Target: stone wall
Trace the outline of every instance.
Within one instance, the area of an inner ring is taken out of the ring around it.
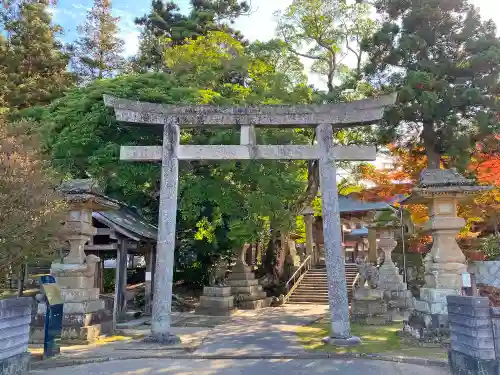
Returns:
[[[453,375],[498,375],[500,370],[499,363],[500,354],[496,348],[500,347],[500,323],[500,309],[496,308],[490,308],[488,298],[482,297],[452,296],[448,296],[448,315],[451,338],[451,344],[449,352],[449,357],[450,367]]]
[[[475,274],[477,284],[482,284],[500,288],[500,261],[476,261],[470,263],[468,267],[468,271]]]
[[[30,329],[31,314],[32,306],[32,299],[26,296],[25,298],[0,300],[0,375],[19,375],[26,374],[28,370],[29,356],[27,352]]]

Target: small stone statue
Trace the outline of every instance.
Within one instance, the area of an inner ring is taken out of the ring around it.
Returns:
[[[226,287],[225,280],[227,267],[218,262],[212,269],[209,278],[209,284],[210,286],[221,287]]]
[[[355,289],[365,287],[366,283],[370,289],[376,289],[378,285],[379,281],[379,273],[378,268],[368,261],[368,258],[363,259],[365,260],[357,259],[356,263],[358,268],[358,273],[353,283],[353,288]]]

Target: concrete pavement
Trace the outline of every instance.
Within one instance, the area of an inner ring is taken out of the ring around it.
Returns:
[[[46,370],[32,371],[30,375],[40,375],[44,374],[57,375],[154,375],[256,375],[310,375],[315,374],[362,375],[449,375],[447,369],[379,361],[355,360],[335,360],[331,359],[315,360],[303,360],[299,359],[289,360],[200,360],[150,359],[148,360],[123,360]]]

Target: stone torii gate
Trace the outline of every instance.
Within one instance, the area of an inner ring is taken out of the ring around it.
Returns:
[[[238,107],[226,107],[206,105],[169,105],[132,101],[103,95],[106,106],[113,107],[118,121],[163,126],[163,146],[121,146],[120,160],[139,161],[162,161],[156,268],[155,274],[151,334],[148,341],[170,344],[178,342],[178,338],[170,333],[170,326],[178,186],[178,160],[319,160],[320,181],[323,213],[324,239],[328,285],[329,304],[331,317],[331,334],[327,340],[333,344],[344,345],[359,343],[359,339],[351,336],[343,254],[342,250],[335,160],[369,161],[376,159],[376,149],[372,146],[333,146],[333,127],[337,128],[372,124],[381,120],[385,107],[394,104],[396,96],[391,95],[373,99],[337,104],[288,106],[280,105]],[[179,145],[180,128],[209,127],[231,127],[241,125],[240,145]],[[256,145],[255,126],[282,128],[297,128],[316,127],[317,145]]]

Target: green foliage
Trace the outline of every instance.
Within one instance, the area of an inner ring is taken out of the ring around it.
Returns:
[[[479,249],[486,255],[488,260],[496,260],[500,259],[500,236],[495,234],[482,238]]]
[[[75,43],[75,49],[72,61],[72,68],[78,75],[79,81],[87,83],[92,80],[110,77],[115,73],[124,67],[125,61],[120,55],[123,51],[124,40],[117,38],[119,18],[111,16],[111,0],[94,0],[94,4],[92,8],[88,13],[87,18],[84,24],[78,27],[78,31],[80,36]]]
[[[163,53],[165,46],[162,42],[169,38],[169,46],[182,45],[188,40],[193,40],[212,31],[223,31],[238,39],[242,39],[241,35],[230,27],[227,22],[232,23],[239,16],[248,12],[250,8],[246,1],[228,0],[190,0],[191,10],[188,15],[182,14],[178,5],[174,1],[167,2],[160,0],[152,0],[150,13],[136,19],[135,23],[143,28],[138,56],[132,62],[134,71],[146,71],[152,69],[156,71],[165,70],[167,67],[163,58]]]
[[[114,292],[115,289],[116,271],[114,268],[104,268],[103,271],[103,289],[104,293],[110,293]]]
[[[344,1],[332,0],[295,0],[282,12],[278,12],[279,21],[278,28],[278,34],[295,54],[313,60],[312,71],[321,75],[327,79],[328,92],[332,97],[341,92],[346,86],[355,89],[361,77],[361,70],[365,51],[361,43],[362,39],[371,35],[375,27],[375,22],[370,18],[368,5],[360,4],[348,4]],[[350,52],[356,59],[356,66],[354,70],[349,69],[342,61]],[[342,89],[336,88],[336,80],[341,82]]]
[[[66,70],[69,57],[56,37],[60,34],[61,28],[57,25],[52,24],[51,15],[47,10],[49,1],[22,0],[22,1],[7,2],[5,7],[0,9],[0,23],[8,38],[0,37],[0,108],[22,109],[33,105],[46,104],[63,93],[72,84],[73,76]]]
[[[171,47],[165,54],[172,67],[172,74],[156,73],[120,76],[114,79],[97,81],[84,88],[76,88],[41,112],[31,111],[42,122],[45,149],[59,169],[74,177],[92,176],[107,186],[107,194],[141,208],[144,215],[153,221],[157,219],[160,170],[158,164],[119,162],[119,149],[120,145],[152,145],[161,143],[161,134],[153,127],[136,127],[117,123],[111,110],[104,107],[102,97],[104,93],[130,99],[162,103],[245,104],[279,103],[287,101],[307,102],[311,94],[304,85],[290,91],[282,80],[274,80],[276,70],[257,58],[246,56],[242,44],[222,33],[213,33],[184,45]],[[179,192],[177,268],[190,277],[190,281],[202,283],[206,281],[210,267],[219,257],[229,255],[235,247],[257,240],[270,220],[275,228],[286,230],[293,228],[295,201],[305,188],[305,163],[269,161],[260,162],[224,161],[219,163],[197,162],[181,162]],[[189,144],[238,144],[240,134],[234,129],[196,129],[181,132],[181,142]],[[262,129],[257,135],[259,144],[307,143],[307,137],[293,130]],[[239,53],[228,55],[225,50],[214,48],[221,41]],[[231,82],[225,78],[237,72],[244,82]],[[196,264],[189,254],[196,251]],[[188,62],[191,69],[182,69],[183,64]]]
[[[439,167],[441,155],[449,155],[458,166],[469,159],[471,147],[485,136],[500,130],[497,114],[499,107],[498,99],[500,63],[500,42],[496,34],[496,26],[492,21],[482,22],[477,9],[466,0],[376,0],[375,4],[378,12],[386,21],[372,39],[366,41],[365,46],[370,52],[370,63],[366,70],[374,81],[378,81],[384,90],[399,90],[398,105],[387,114],[386,120],[381,127],[381,142],[387,143],[395,139],[405,144],[424,144],[430,167]]]

